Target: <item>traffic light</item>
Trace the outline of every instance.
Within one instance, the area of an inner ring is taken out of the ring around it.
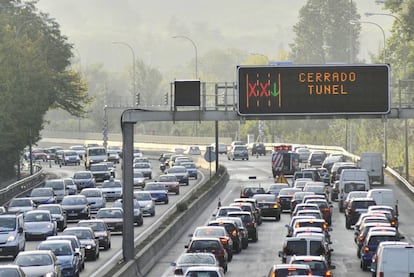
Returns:
[[[168,98],[168,93],[165,93],[164,98],[164,104],[167,105],[168,105],[168,101],[169,103]]]
[[[140,93],[137,93],[136,96],[136,104],[135,102],[136,106],[138,106],[140,105]]]

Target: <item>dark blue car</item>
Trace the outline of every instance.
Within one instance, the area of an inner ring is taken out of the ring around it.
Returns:
[[[168,191],[165,185],[160,183],[155,182],[145,183],[144,191],[146,191],[150,192],[151,196],[154,200],[156,202],[162,202],[166,204],[169,204]]]
[[[363,271],[367,271],[369,266],[371,266],[373,256],[376,252],[377,249],[380,242],[385,241],[399,241],[399,236],[396,232],[388,231],[372,231],[374,232],[369,232],[361,248],[360,252],[361,256],[360,267],[361,267]]]

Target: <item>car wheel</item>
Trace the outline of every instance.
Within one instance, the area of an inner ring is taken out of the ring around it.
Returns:
[[[357,250],[357,257],[360,258],[361,258],[360,250],[358,248]]]
[[[152,179],[152,175],[150,173],[149,178],[150,179]]]
[[[350,229],[351,227],[351,225],[348,219],[346,217],[346,224],[345,222],[346,226],[346,229]]]
[[[154,211],[149,215],[152,217],[156,216],[155,215],[155,211]]]
[[[92,255],[92,260],[95,261],[97,260],[98,256],[96,252],[95,252],[93,256]]]
[[[278,214],[275,218],[276,221],[280,221],[281,217],[280,219],[280,214]]]
[[[233,255],[231,249],[228,253],[228,261],[231,262],[233,257]]]
[[[228,269],[227,263],[225,264],[223,269],[224,273],[226,273]]]
[[[258,238],[257,231],[256,231],[252,239],[253,242],[257,242],[258,240]]]
[[[170,203],[169,202],[168,198],[166,201],[163,202],[166,204]]]
[[[242,244],[242,248],[245,249],[248,247],[248,240],[243,240]]]

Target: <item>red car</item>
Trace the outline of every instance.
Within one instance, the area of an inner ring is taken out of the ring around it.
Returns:
[[[163,174],[165,175],[160,175],[158,179],[158,182],[164,184],[166,187],[169,193],[174,193],[177,195],[179,194],[180,190],[179,182],[176,176],[172,174]]]

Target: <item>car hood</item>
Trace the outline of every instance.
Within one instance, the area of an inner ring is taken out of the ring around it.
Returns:
[[[104,221],[104,222],[108,224],[109,223],[114,223],[123,222],[123,218],[99,218],[99,219]]]
[[[151,200],[140,200],[138,201],[140,206],[142,207],[146,207],[148,204],[152,204],[154,202]]]
[[[24,227],[26,231],[28,230],[32,231],[37,230],[41,230],[50,229],[53,225],[53,223],[49,222],[25,222],[24,225]]]
[[[92,182],[93,180],[92,178],[89,178],[85,179],[75,179],[73,180],[75,184],[79,183]]]
[[[6,242],[10,235],[14,235],[13,232],[15,231],[11,231],[9,232],[0,232],[0,244],[2,244]]]
[[[86,205],[62,205],[62,209],[67,210],[79,210],[83,209],[87,207]]]

